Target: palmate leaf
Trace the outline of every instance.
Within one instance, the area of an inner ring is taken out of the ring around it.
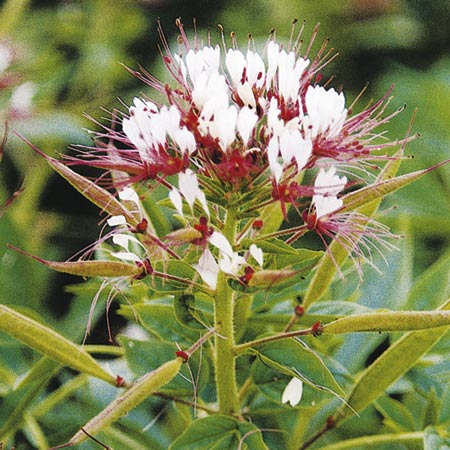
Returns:
[[[254,425],[247,422],[243,422],[227,416],[215,415],[195,420],[190,424],[178,438],[173,443],[169,448],[171,450],[193,450],[204,449],[213,450],[236,449],[259,450],[269,450],[262,438],[261,431]]]

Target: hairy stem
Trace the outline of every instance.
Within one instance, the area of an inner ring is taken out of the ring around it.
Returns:
[[[235,371],[234,336],[234,324],[233,320],[234,312],[234,295],[232,290],[228,285],[226,276],[221,270],[218,276],[215,299],[215,327],[218,331],[215,337],[215,373],[217,394],[220,413],[233,416],[239,415],[239,406]],[[223,233],[223,234],[233,246],[236,230],[236,219],[232,210],[228,210]]]

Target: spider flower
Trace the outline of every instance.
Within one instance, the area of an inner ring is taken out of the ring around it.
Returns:
[[[331,239],[336,239],[350,252],[362,257],[371,240],[390,236],[386,229],[361,213],[343,211],[342,191],[347,187],[371,184],[373,173],[364,181],[365,175],[378,170],[380,161],[393,159],[387,148],[410,141],[409,137],[399,142],[385,140],[383,126],[401,110],[386,114],[391,89],[381,99],[355,114],[353,104],[349,105],[344,93],[320,84],[323,69],[336,55],[323,44],[316,57],[309,54],[316,32],[303,55],[297,45],[301,38],[284,46],[271,36],[261,52],[251,40],[246,51],[240,50],[234,37],[228,49],[222,35],[223,47],[210,42],[202,46],[197,36],[190,42],[181,23],[177,21],[180,34],[178,51],[172,53],[161,30],[163,62],[171,78],[171,82],[162,82],[143,69],[130,72],[166,98],[161,104],[148,98],[136,98],[126,112],[114,113],[114,124],[119,114],[121,128],[102,125],[103,130],[95,135],[95,146],[80,148],[77,156],[67,157],[66,163],[95,166],[110,173],[109,186],[121,192],[130,185],[142,192],[159,184],[167,190],[167,202],[185,227],[159,239],[142,239],[144,246],[150,243],[158,245],[170,256],[182,260],[190,252],[188,259],[209,287],[214,287],[219,270],[236,277],[241,276],[249,259],[261,267],[264,257],[262,250],[239,245],[238,240],[217,244],[227,212],[230,208],[238,215],[236,229],[243,236],[248,232],[252,219],[268,207],[279,207],[288,221],[288,206],[292,205],[304,224],[292,230],[289,244],[309,230],[318,233],[327,248]],[[108,176],[102,176],[98,181],[104,183]],[[251,235],[258,237],[256,228]]]

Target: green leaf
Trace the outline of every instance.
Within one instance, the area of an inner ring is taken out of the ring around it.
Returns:
[[[256,384],[260,381],[265,383],[267,380],[264,372],[268,367],[276,370],[290,377],[296,377],[302,380],[306,384],[320,391],[327,392],[339,397],[344,393],[318,354],[308,347],[302,341],[295,339],[286,340],[272,342],[263,345],[256,350],[251,351],[260,359],[254,362],[252,366],[252,376]],[[280,391],[278,401],[281,402],[282,391]]]
[[[180,324],[189,328],[196,330],[204,330],[206,321],[202,316],[202,312],[195,308],[195,296],[191,294],[182,294],[174,296],[174,307],[175,315]]]
[[[414,431],[416,428],[414,418],[411,412],[399,401],[389,397],[380,397],[375,403],[375,407],[380,414],[384,417],[384,424],[390,428],[394,432],[401,432]]]
[[[360,376],[348,396],[347,401],[355,411],[361,412],[375,400],[383,394],[387,388],[405,373],[429,350],[444,336],[448,329],[447,327],[442,327],[410,332],[404,335],[392,345],[365,370]],[[344,418],[349,416],[351,412],[349,408],[345,408],[338,417]],[[448,310],[450,307],[450,300],[441,309]]]
[[[30,410],[31,406],[50,380],[59,369],[59,365],[54,361],[46,357],[42,357],[31,369],[14,391],[5,396],[2,400],[1,409],[2,415],[5,420],[0,427],[0,442],[6,437],[14,434],[18,429],[22,427],[24,419],[24,415]]]
[[[116,385],[115,377],[108,373],[98,364],[96,360],[78,345],[73,343],[51,329],[23,315],[4,305],[0,305],[0,330],[4,331],[28,346],[74,369],[101,379],[111,384]]]
[[[181,327],[175,316],[174,309],[172,305],[172,299],[167,299],[168,304],[164,304],[162,300],[160,302],[144,303],[146,304],[139,303],[132,306],[124,305],[120,305],[119,313],[131,320],[135,320],[136,314],[144,327],[154,336],[168,342],[176,342],[182,346],[190,346],[198,337],[198,332],[185,327]]]
[[[171,450],[196,450],[200,449],[217,450],[233,449],[262,450],[268,450],[261,436],[261,431],[253,424],[246,422],[242,422],[227,416],[216,415],[194,420],[172,444],[169,448]]]
[[[418,330],[446,326],[450,325],[450,311],[444,311],[438,310],[436,311],[410,311],[380,312],[344,317],[323,326],[323,332],[334,334],[355,332],[392,331],[407,331]]]

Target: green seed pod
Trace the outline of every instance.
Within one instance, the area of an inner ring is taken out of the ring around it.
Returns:
[[[148,373],[136,381],[127,391],[117,398],[111,403],[101,412],[83,427],[83,429],[76,433],[65,446],[70,446],[78,444],[88,439],[88,434],[93,435],[109,426],[132,409],[136,407],[153,393],[171,381],[178,373],[183,363],[183,358],[177,358],[167,362],[158,368]]]
[[[248,286],[251,287],[267,288],[278,285],[284,283],[292,278],[299,273],[298,271],[292,270],[282,269],[284,270],[263,270],[254,272],[248,282]]]

